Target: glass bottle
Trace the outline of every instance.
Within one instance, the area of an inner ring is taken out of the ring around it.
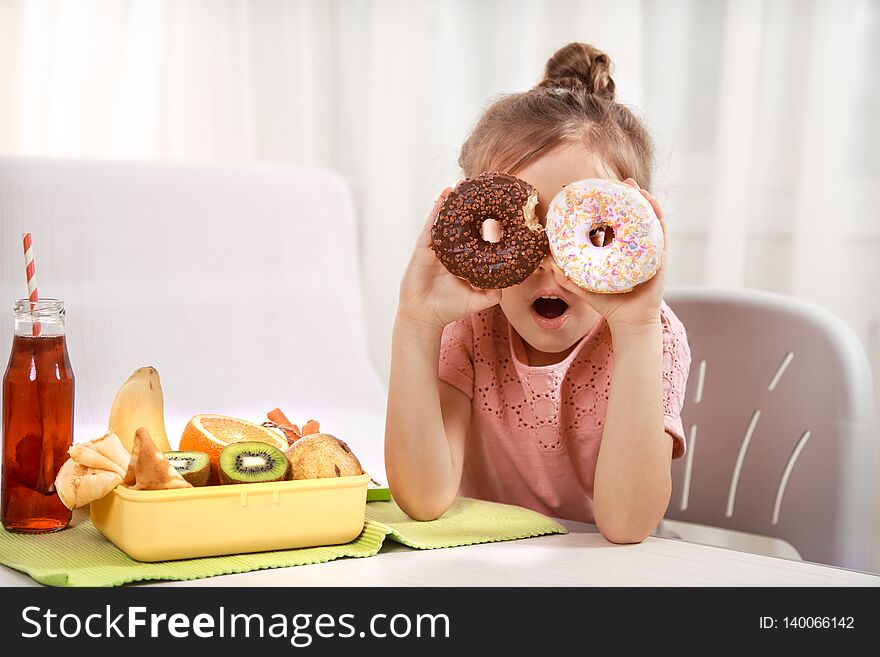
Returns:
[[[2,471],[2,505],[0,511],[3,526],[10,531],[29,533],[43,533],[64,529],[70,523],[71,511],[66,508],[55,491],[54,483],[57,473],[68,457],[68,450],[72,442],[74,403],[74,377],[67,351],[64,323],[65,312],[63,301],[55,299],[41,299],[33,304],[26,298],[16,302],[14,309],[15,330],[9,362],[3,380]]]

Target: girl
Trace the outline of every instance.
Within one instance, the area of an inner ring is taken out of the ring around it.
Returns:
[[[396,502],[413,519],[434,519],[446,511],[457,494],[524,506],[552,516],[594,523],[608,540],[620,543],[640,542],[659,525],[671,495],[670,460],[684,454],[685,444],[680,414],[690,358],[684,327],[662,300],[665,264],[651,280],[627,294],[603,295],[586,292],[569,281],[548,254],[536,272],[520,285],[501,290],[480,290],[447,272],[430,249],[431,226],[450,189],[445,190],[432,208],[401,283],[398,310],[394,326],[385,441],[386,470]],[[663,222],[662,210],[649,192],[652,162],[651,137],[630,110],[616,102],[609,57],[587,44],[571,43],[548,60],[544,78],[533,90],[501,98],[487,109],[462,148],[459,163],[468,178],[490,170],[508,172],[533,185],[539,191],[539,217],[564,185],[586,178],[615,178],[641,190]]]

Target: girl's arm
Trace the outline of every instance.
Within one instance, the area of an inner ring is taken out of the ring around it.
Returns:
[[[653,278],[628,294],[608,295],[587,293],[567,280],[561,270],[554,269],[559,284],[586,299],[607,321],[613,341],[613,370],[603,433],[594,479],[593,508],[596,525],[608,540],[619,543],[641,542],[657,526],[666,511],[671,494],[671,465],[673,438],[665,432],[663,405],[663,339],[660,313],[666,265],[666,253],[664,249],[663,263]],[[626,183],[640,190],[652,206],[666,232],[662,210],[654,198],[629,178]]]
[[[442,266],[431,249],[431,229],[441,205],[451,190],[446,189],[430,212],[401,283],[399,304],[393,332],[385,437],[385,461],[389,484],[396,502],[410,516],[418,520],[432,520],[443,514],[453,501],[461,479],[466,433],[470,421],[471,403],[466,395],[438,378],[440,345],[443,328],[453,321],[498,303],[501,291],[475,289],[463,280],[453,276]]]
[[[470,401],[466,395],[437,377],[442,328],[419,324],[399,315],[394,324],[385,435],[385,461],[390,485],[397,503],[411,517],[418,520],[432,520],[443,514],[454,500],[461,478],[466,433],[471,413]]]
[[[656,527],[666,511],[671,493],[671,479],[670,472],[673,440],[664,430],[662,371],[663,363],[662,327],[658,316],[657,321],[636,325],[610,324],[614,353],[614,364],[603,434],[599,451],[594,483],[594,515],[597,526],[608,540],[618,543],[640,542]]]

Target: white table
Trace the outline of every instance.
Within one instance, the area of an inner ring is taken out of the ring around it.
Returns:
[[[194,581],[144,584],[151,586],[533,586],[880,586],[880,576],[811,563],[758,555],[671,539],[651,536],[641,544],[617,545],[607,542],[597,531],[594,525],[564,521],[571,533],[505,542],[426,551],[411,549],[387,540],[381,552],[371,558],[341,559],[326,563],[216,577]],[[4,567],[0,571],[0,586],[39,586],[25,575]]]

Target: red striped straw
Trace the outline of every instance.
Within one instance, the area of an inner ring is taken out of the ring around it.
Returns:
[[[37,286],[34,261],[32,239],[31,233],[27,232],[22,234],[23,238],[23,245],[26,268],[27,286],[31,313],[35,310],[39,297]],[[32,336],[39,336],[41,331],[41,326],[39,322],[32,322]]]

